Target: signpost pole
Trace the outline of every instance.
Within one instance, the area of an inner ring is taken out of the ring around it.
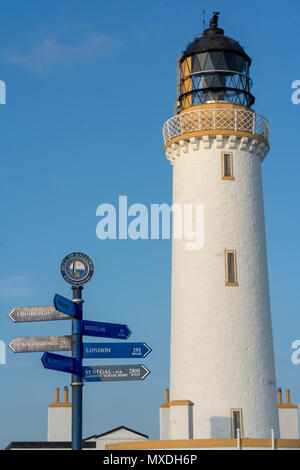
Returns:
[[[83,392],[82,388],[84,384],[81,377],[83,348],[82,343],[81,325],[82,319],[82,312],[79,318],[72,318],[72,356],[75,360],[76,373],[72,375],[72,381],[71,385],[72,389],[72,450],[82,450],[82,398]],[[82,286],[72,286],[73,294],[73,302],[82,304],[84,302],[82,298]]]

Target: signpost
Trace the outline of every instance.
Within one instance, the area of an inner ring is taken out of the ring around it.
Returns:
[[[131,332],[127,325],[108,323],[83,320],[81,324],[82,326],[82,334],[84,335],[109,338],[122,339],[126,340],[131,334]]]
[[[83,335],[89,336],[127,340],[132,333],[128,326],[124,324],[109,323],[83,320],[82,297],[83,285],[89,281],[94,273],[94,266],[92,260],[85,253],[78,252],[67,255],[63,260],[60,268],[63,279],[72,285],[73,299],[71,300],[56,294],[53,301],[54,306],[16,307],[10,312],[9,318],[16,323],[72,319],[72,335],[64,336],[49,336],[16,338],[8,345],[15,353],[26,352],[44,352],[41,359],[43,366],[47,369],[55,370],[72,374],[72,450],[82,450],[82,388],[85,382],[127,381],[144,380],[150,372],[143,364],[127,365],[93,366],[82,366],[82,358],[144,358],[151,352],[151,348],[143,342],[133,343],[83,343],[82,339]],[[63,356],[48,351],[72,351],[72,357]]]
[[[144,358],[151,352],[151,348],[144,343],[83,343],[83,357],[86,358]]]
[[[16,307],[9,313],[9,317],[14,323],[29,322],[50,321],[59,320],[63,320],[72,319],[67,315],[61,312],[56,310],[54,306],[50,305],[50,306],[21,307]]]
[[[10,349],[16,353],[31,352],[58,351],[71,351],[71,336],[41,336],[39,337],[26,337],[14,338],[9,345]]]
[[[77,318],[80,319],[82,315],[82,304],[80,303],[75,303],[72,301],[58,294],[56,294],[53,301],[55,309],[56,309],[62,313],[67,315],[73,318]]]
[[[120,365],[98,366],[84,366],[82,369],[82,376],[85,381],[119,381],[140,380],[144,380],[150,372],[143,364],[137,364],[133,365]]]
[[[45,352],[42,357],[41,360],[44,367],[48,369],[57,370],[59,371],[72,373],[72,374],[76,372],[75,367],[75,361],[72,357],[68,357],[60,355],[47,352]]]

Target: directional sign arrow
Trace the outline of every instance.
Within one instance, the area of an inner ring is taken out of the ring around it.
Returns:
[[[93,321],[83,320],[81,324],[81,330],[83,335],[109,338],[122,339],[126,339],[130,336],[132,332],[130,330],[127,325],[110,323],[98,322]]]
[[[58,320],[62,320],[71,319],[71,317],[61,312],[56,310],[54,306],[36,306],[34,307],[17,307],[12,310],[9,314],[9,318],[15,323],[24,322],[49,321]]]
[[[76,303],[58,294],[56,294],[53,301],[56,309],[57,310],[66,314],[74,318],[81,318],[82,316],[82,304],[80,303]]]
[[[122,365],[100,366],[82,366],[82,378],[86,381],[123,381],[140,380],[144,380],[150,372],[143,364],[138,364],[134,365]]]
[[[75,359],[73,358],[60,355],[47,352],[45,352],[42,357],[41,360],[44,367],[48,369],[56,370],[64,372],[74,373],[76,372],[75,365]]]
[[[144,358],[152,351],[150,347],[144,343],[141,342],[137,343],[83,343],[83,357],[86,358]]]
[[[28,352],[33,352],[56,351],[71,351],[71,336],[42,336],[40,337],[27,337],[15,338],[9,345],[10,349],[15,353]]]

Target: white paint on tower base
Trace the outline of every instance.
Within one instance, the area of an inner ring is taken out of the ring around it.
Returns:
[[[170,380],[170,397],[171,401],[186,399],[193,401],[194,438],[231,438],[231,409],[243,409],[243,436],[251,438],[265,438],[270,436],[270,430],[275,429],[275,436],[279,438],[272,333],[267,266],[261,171],[261,161],[268,149],[266,144],[234,135],[230,136],[198,138],[196,143],[188,139],[184,153],[179,144],[172,144],[167,153],[173,164],[173,204],[203,204],[205,208],[205,220],[204,247],[198,251],[186,251],[184,240],[173,240],[172,263],[171,375]],[[236,250],[238,286],[225,286],[225,250]],[[231,151],[233,155],[233,167],[234,181],[221,179],[221,151]],[[170,416],[170,435],[184,438],[180,431],[182,420],[180,407],[174,407]]]

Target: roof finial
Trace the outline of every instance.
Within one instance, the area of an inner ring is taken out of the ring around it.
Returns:
[[[214,29],[218,27],[218,19],[220,12],[213,12],[213,16],[210,20],[210,28]]]

